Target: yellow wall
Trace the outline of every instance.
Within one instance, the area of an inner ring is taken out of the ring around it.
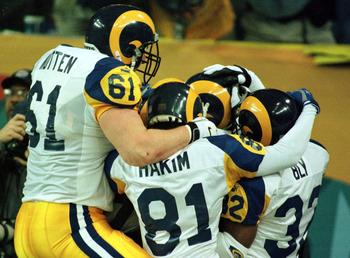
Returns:
[[[157,76],[153,81],[166,77],[177,77],[184,80],[204,67],[215,63],[230,64],[237,64],[247,67],[256,72],[267,86],[274,87],[284,90],[292,90],[305,87],[311,90],[321,106],[321,112],[316,121],[314,129],[313,138],[323,143],[330,152],[331,158],[327,176],[350,183],[350,173],[347,165],[347,159],[350,159],[350,151],[346,149],[350,144],[349,130],[350,126],[350,66],[326,66],[322,67],[313,65],[312,58],[304,55],[302,50],[304,46],[295,46],[224,42],[215,43],[211,41],[173,41],[161,39],[160,51],[162,58],[162,64]],[[36,59],[47,50],[61,43],[71,44],[75,46],[83,46],[83,38],[74,39],[39,36],[11,35],[13,36],[0,36],[0,73],[11,73],[18,68],[32,67]]]

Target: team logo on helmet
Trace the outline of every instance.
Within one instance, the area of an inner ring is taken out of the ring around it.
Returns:
[[[206,116],[211,121],[219,128],[225,129],[230,126],[231,120],[231,98],[228,89],[222,86],[219,81],[213,79],[201,73],[200,73],[193,76],[189,79],[187,81],[200,97],[207,109]]]
[[[294,124],[300,113],[299,109],[295,102],[285,92],[275,89],[262,89],[264,90],[259,90],[253,93],[244,100],[241,105],[238,117],[240,128],[243,134],[253,139],[253,140],[261,142],[265,146],[276,143]]]
[[[156,73],[159,67],[161,59],[159,56],[158,35],[155,31],[155,27],[151,18],[143,11],[133,6],[127,5],[112,5],[99,9],[96,13],[90,20],[86,33],[86,47],[93,49],[118,59],[133,69],[137,70],[143,74],[144,82],[147,83]]]

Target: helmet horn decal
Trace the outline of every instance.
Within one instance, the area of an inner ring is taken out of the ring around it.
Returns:
[[[150,28],[155,35],[155,28],[153,23],[150,17],[146,13],[136,10],[131,10],[124,13],[118,17],[115,21],[113,25],[110,33],[109,42],[111,52],[115,57],[115,53],[118,51],[124,63],[129,65],[131,62],[131,53],[126,53],[122,51],[120,47],[121,43],[121,38],[125,27],[136,22],[145,23],[145,27]],[[143,43],[138,40],[132,40],[127,44],[132,45],[136,48],[140,47]],[[140,35],[135,35],[135,38],[140,37]],[[149,39],[152,40],[154,39]]]
[[[189,90],[186,103],[186,120],[188,121],[192,121],[194,119],[194,115],[193,113],[196,99],[198,98],[198,93],[194,91],[195,90],[191,87],[190,86]]]
[[[242,104],[240,109],[243,110],[247,110],[252,112],[255,116],[259,123],[261,127],[262,136],[260,141],[264,146],[269,145],[272,139],[272,128],[271,123],[268,112],[267,111],[263,104],[256,98],[252,96],[248,96]]]
[[[223,116],[220,122],[217,126],[220,128],[223,128],[229,124],[231,117],[230,93],[223,87],[217,83],[211,81],[205,80],[200,80],[192,83],[191,84],[192,88],[193,87],[197,94],[201,95],[202,94],[211,94],[218,98],[223,105],[224,111]]]

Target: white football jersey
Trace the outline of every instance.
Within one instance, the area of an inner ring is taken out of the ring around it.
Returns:
[[[308,228],[313,218],[322,181],[323,176],[329,160],[329,155],[327,151],[316,142],[310,142],[305,153],[297,165],[275,174],[257,178],[250,180],[244,179],[239,181],[234,187],[227,197],[228,203],[224,204],[223,217],[242,224],[251,225],[258,224],[256,237],[248,252],[248,257],[260,258],[275,257],[287,257],[285,258],[297,257],[299,249],[305,240]],[[229,212],[230,208],[233,212]]]
[[[215,250],[223,198],[228,192],[241,175],[254,177],[264,155],[265,151],[263,147],[256,149],[245,143],[236,135],[222,135],[199,140],[193,143],[183,150],[175,154],[166,160],[140,168],[127,165],[115,151],[110,154],[106,161],[105,170],[108,176],[112,178],[111,185],[113,189],[117,189],[121,193],[125,192],[128,197],[133,204],[139,219],[143,244],[148,253],[155,257],[219,257]]]
[[[98,124],[98,115],[102,108],[106,109],[116,106],[125,105],[129,107],[138,102],[141,94],[138,82],[132,86],[137,90],[135,103],[123,102],[119,91],[125,84],[126,92],[132,94],[127,90],[130,85],[124,83],[124,77],[134,77],[133,72],[120,62],[103,54],[91,50],[61,45],[44,54],[36,63],[32,72],[32,84],[28,95],[29,109],[27,116],[27,132],[30,139],[29,144],[28,173],[25,185],[23,202],[36,200],[60,203],[72,203],[98,207],[109,212],[112,208],[113,194],[103,172],[103,166],[106,155],[113,149],[112,145],[108,142]]]

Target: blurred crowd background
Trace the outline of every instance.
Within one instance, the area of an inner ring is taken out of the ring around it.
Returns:
[[[140,0],[128,1],[110,0],[2,0],[0,4],[0,31],[6,33],[15,31],[27,33],[35,33],[50,34],[71,37],[83,36],[86,22],[98,8],[113,3],[128,3],[138,6],[146,11],[154,20],[160,36],[165,37],[185,39],[201,39],[205,38],[221,40],[233,40],[279,42],[298,43],[326,43],[345,44],[350,43],[350,5],[347,0],[237,0],[150,0],[146,1]]]

